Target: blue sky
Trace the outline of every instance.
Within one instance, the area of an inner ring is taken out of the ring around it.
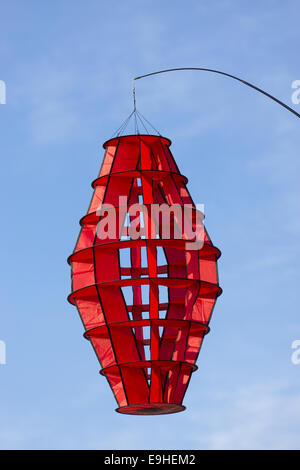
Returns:
[[[1,252],[0,339],[7,344],[7,365],[0,365],[0,448],[5,449],[257,449],[300,448],[300,365],[291,363],[292,342],[300,338],[299,301],[299,172],[300,122],[294,115],[250,89],[225,77],[199,72],[177,72],[141,80],[136,83],[138,109],[173,143],[171,149],[182,173],[189,177],[189,189],[195,202],[205,204],[206,226],[213,241],[222,251],[219,273],[223,294],[219,299],[198,362],[199,370],[193,375],[184,403],[188,407],[185,412],[168,416],[122,416],[114,412],[116,403],[105,379],[98,375],[99,366],[90,345],[82,336],[82,325],[75,309],[66,300],[70,287],[70,271],[65,259],[72,252],[79,230],[78,220],[85,214],[92,194],[90,183],[97,175],[103,156],[102,145],[132,110],[131,79],[135,76],[168,67],[210,67],[237,75],[267,90],[300,112],[300,106],[292,103],[292,81],[300,79],[299,54],[299,3],[295,1],[240,2],[236,1],[105,1],[54,0],[50,2],[11,0],[1,2],[0,77],[7,85],[7,105],[0,105],[1,165]]]

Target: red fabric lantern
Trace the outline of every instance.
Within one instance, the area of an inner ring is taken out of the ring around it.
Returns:
[[[81,220],[81,230],[74,252],[69,258],[72,270],[72,291],[68,300],[76,306],[85,328],[84,336],[90,340],[102,367],[101,374],[106,377],[118,403],[118,412],[132,414],[161,414],[178,412],[185,409],[182,402],[192,374],[196,369],[196,362],[204,336],[209,330],[209,323],[216,299],[222,291],[218,284],[217,263],[220,252],[212,243],[203,225],[201,215],[197,210],[186,188],[187,179],[180,173],[169,148],[171,142],[164,137],[151,135],[129,135],[111,139],[104,144],[105,154],[99,176],[93,183],[94,192],[88,212]],[[176,209],[170,215],[169,224],[165,222],[162,213],[151,210],[153,206]],[[202,243],[196,240],[193,246],[193,236],[202,229]],[[169,229],[169,236],[165,236],[164,229]]]

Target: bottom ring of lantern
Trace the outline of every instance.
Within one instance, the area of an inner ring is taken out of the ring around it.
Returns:
[[[142,404],[134,404],[121,407],[117,408],[115,411],[122,414],[141,415],[158,415],[175,413],[180,412],[185,410],[186,408],[185,406],[174,403],[146,403]]]
[[[107,377],[109,375],[118,375],[123,367],[136,368],[157,368],[162,369],[164,368],[170,370],[178,368],[189,370],[191,373],[197,370],[199,368],[194,364],[182,361],[166,360],[149,360],[147,361],[138,361],[115,364],[107,367],[100,370],[100,374]],[[118,413],[136,415],[154,415],[171,414],[183,411],[187,408],[179,403],[154,402],[130,404],[115,409]]]

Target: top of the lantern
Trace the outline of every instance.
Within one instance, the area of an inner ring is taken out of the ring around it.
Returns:
[[[114,146],[119,144],[118,143],[121,139],[126,141],[130,144],[137,145],[139,144],[139,141],[143,141],[144,143],[148,145],[152,145],[155,141],[159,140],[165,145],[169,147],[172,143],[171,140],[165,137],[160,135],[146,134],[128,134],[124,135],[121,135],[113,137],[108,140],[104,142],[103,147],[105,149],[110,146]]]

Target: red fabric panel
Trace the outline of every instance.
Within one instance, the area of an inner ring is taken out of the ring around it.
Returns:
[[[183,398],[191,376],[191,371],[187,370],[186,370],[182,368],[179,373],[177,377],[177,381],[176,386],[169,400],[173,403],[182,403]]]
[[[119,405],[120,406],[124,406],[128,405],[128,401],[125,392],[122,379],[121,373],[118,374],[110,372],[107,372],[106,377],[112,390],[117,401]]]
[[[72,289],[73,291],[77,290],[94,283],[94,270],[93,259],[83,262],[72,262]]]
[[[117,146],[118,145],[107,146],[106,150],[101,167],[100,171],[99,176],[103,176],[109,174],[111,171],[111,169]]]
[[[77,252],[85,248],[92,246],[94,241],[96,230],[96,225],[89,224],[85,224],[82,228],[78,241],[75,248],[74,252]]]
[[[98,301],[97,297],[88,297],[84,299],[77,299],[75,303],[77,307],[86,330],[105,324],[105,320],[102,308]]]

